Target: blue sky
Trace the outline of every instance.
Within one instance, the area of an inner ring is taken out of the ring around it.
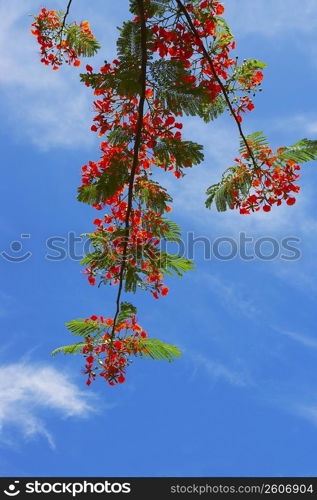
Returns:
[[[277,208],[269,214],[243,216],[233,213],[218,214],[204,208],[205,188],[215,181],[236,155],[238,142],[236,130],[227,116],[208,126],[194,119],[186,120],[186,136],[205,144],[206,162],[192,170],[183,181],[166,176],[165,183],[174,197],[173,219],[197,237],[206,237],[213,243],[219,237],[238,239],[241,232],[254,239],[247,248],[250,255],[258,238],[274,238],[281,245],[284,238],[295,237],[302,257],[293,262],[277,256],[274,260],[204,259],[201,243],[195,246],[196,269],[181,280],[169,281],[170,295],[158,301],[140,294],[135,297],[142,326],[154,337],[179,345],[184,352],[183,358],[172,364],[139,360],[130,366],[126,384],[111,389],[101,381],[86,389],[81,357],[49,357],[53,348],[73,341],[63,325],[70,319],[98,314],[112,315],[114,308],[114,289],[89,287],[76,260],[67,257],[59,262],[47,258],[46,240],[53,236],[66,238],[70,232],[78,235],[91,229],[95,211],[75,201],[81,166],[89,160],[98,160],[98,141],[89,129],[92,112],[92,97],[88,89],[79,83],[76,69],[64,68],[56,73],[39,65],[36,44],[29,34],[30,13],[36,13],[42,5],[36,1],[3,0],[0,10],[3,25],[0,35],[1,70],[0,77],[2,173],[1,192],[0,318],[3,332],[0,353],[0,475],[10,476],[316,476],[315,453],[317,442],[317,346],[315,305],[317,296],[316,231],[315,164],[304,165],[297,205]],[[246,132],[264,130],[274,146],[291,144],[302,137],[317,138],[316,94],[317,53],[316,48],[317,6],[314,0],[302,0],[299,10],[297,0],[226,0],[227,18],[238,40],[238,55],[266,61],[264,92],[256,98],[256,110],[244,121]],[[93,7],[82,0],[74,0],[73,19],[90,19],[96,37],[104,44],[94,64],[114,57],[115,28],[127,15],[127,0],[120,0],[114,9],[111,2],[95,1]],[[30,251],[32,255],[21,263],[8,261],[2,253],[17,258]],[[62,8],[66,2],[55,0],[47,8]],[[268,256],[272,247],[264,242],[261,253]]]

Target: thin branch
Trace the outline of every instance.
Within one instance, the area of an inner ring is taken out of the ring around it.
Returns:
[[[204,45],[195,26],[194,25],[190,16],[186,8],[180,0],[176,0],[180,10],[184,15],[192,32],[197,39],[202,50],[204,55],[208,61],[212,72],[215,79],[221,88],[223,94],[226,102],[233,117],[236,123],[241,137],[245,145],[253,164],[254,168],[257,169],[258,167],[252,150],[249,145],[245,135],[242,128],[241,124],[234,110],[226,89],[218,74],[217,73],[212,59]]]
[[[140,85],[141,83],[140,98],[138,108],[138,116],[136,132],[134,146],[132,167],[129,180],[128,197],[128,202],[125,220],[125,236],[122,257],[122,261],[119,278],[119,285],[116,303],[116,312],[114,318],[111,336],[112,340],[114,336],[117,318],[120,311],[120,303],[126,266],[127,251],[129,234],[130,232],[130,218],[132,211],[133,193],[136,170],[138,166],[143,124],[144,108],[146,93],[146,82],[147,60],[147,48],[146,44],[147,40],[147,34],[143,0],[137,0],[139,9],[139,19],[141,31],[141,49],[142,55],[141,64]]]
[[[71,5],[73,0],[69,0],[64,17],[63,18],[62,24],[60,30],[60,34],[62,35],[63,30],[65,26],[66,20],[70,10]]]

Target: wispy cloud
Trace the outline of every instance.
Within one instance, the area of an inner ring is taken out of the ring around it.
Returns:
[[[285,36],[285,32],[290,31],[303,34],[309,34],[313,33],[317,25],[317,10],[315,0],[302,0],[299,7],[298,0],[267,0],[263,1],[245,0],[242,3],[235,0],[226,0],[227,14],[233,27],[239,31],[239,36],[243,35],[254,34],[266,37]]]
[[[270,128],[274,131],[278,131],[297,132],[300,130],[301,134],[307,134],[310,138],[314,138],[317,134],[317,118],[316,113],[306,112],[307,113],[294,114],[294,115],[278,118],[274,122],[270,121]]]
[[[294,413],[295,413],[299,416],[304,418],[311,422],[313,425],[317,426],[317,404],[309,406],[310,405],[301,405],[301,404],[293,408]]]
[[[295,268],[293,267],[278,267],[274,268],[275,275],[280,279],[287,282],[288,284],[304,293],[305,295],[315,299],[317,291],[316,274],[316,266],[314,261],[308,261],[307,263]],[[313,255],[313,250],[310,254]]]
[[[302,344],[308,347],[317,348],[317,337],[315,338],[309,337],[294,331],[280,329],[278,328],[274,328],[274,330],[281,334],[286,336],[293,340]]]
[[[0,440],[6,440],[4,430],[13,426],[19,429],[25,438],[31,438],[41,434],[47,439],[51,447],[55,447],[54,438],[46,426],[45,419],[42,415],[45,410],[50,412],[53,410],[57,412],[63,417],[85,417],[94,411],[92,403],[92,397],[78,388],[68,377],[50,366],[32,364],[20,362],[15,364],[0,366],[0,377],[1,381],[0,396]]]
[[[227,367],[227,366],[223,364],[208,358],[200,354],[193,354],[192,358],[197,367],[203,368],[213,380],[222,379],[226,382],[232,385],[241,387],[249,385],[250,381],[249,377],[245,374]]]
[[[3,318],[9,315],[11,311],[12,303],[13,300],[11,296],[10,296],[6,293],[0,290],[0,318]]]
[[[225,280],[214,275],[208,274],[205,273],[203,279],[206,284],[221,300],[225,305],[235,312],[237,311],[251,319],[255,319],[261,312],[259,307],[250,295],[243,287],[232,282],[225,281]],[[200,275],[200,279],[202,279]]]

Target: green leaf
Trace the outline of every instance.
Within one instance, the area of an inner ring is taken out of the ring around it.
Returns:
[[[246,136],[247,141],[250,141],[252,144],[252,149],[255,153],[262,148],[269,145],[268,140],[264,133],[260,131],[252,133]],[[242,154],[246,151],[246,147],[244,142],[241,138],[240,143],[240,147],[239,151],[241,155]]]
[[[133,134],[126,128],[124,129],[119,127],[112,130],[112,131],[108,133],[107,138],[108,142],[109,142],[114,145],[122,145],[130,143],[133,137]]]
[[[169,276],[177,275],[178,277],[182,277],[184,273],[195,269],[193,261],[189,259],[184,258],[176,254],[171,254],[167,252],[160,252],[159,258],[156,261],[156,263],[162,272]]]
[[[78,200],[85,203],[94,204],[102,202],[107,198],[111,197],[129,181],[129,172],[126,158],[122,153],[122,155],[112,159],[112,162],[108,169],[104,171],[97,181],[92,184],[81,186],[78,190]]]
[[[71,333],[75,336],[89,336],[94,333],[100,330],[100,325],[97,323],[91,321],[87,322],[86,323],[84,319],[77,319],[66,323],[66,326]]]
[[[141,35],[140,24],[130,21],[126,21],[128,22],[124,22],[122,28],[120,28],[120,35],[117,41],[117,45],[118,55],[120,59],[128,60],[126,58],[132,59],[136,58],[140,60],[142,52],[141,47]]]
[[[267,65],[264,63],[255,59],[249,59],[245,61],[244,61],[242,65],[241,66],[237,66],[234,73],[234,78],[237,80],[245,80],[247,83],[253,75],[256,70],[260,70],[264,69]]]
[[[130,303],[126,302],[122,302],[120,308],[120,312],[117,319],[117,324],[127,319],[131,318],[132,314],[136,314],[137,312],[137,310],[135,306]]]
[[[304,138],[295,144],[291,146],[286,148],[285,152],[282,153],[282,157],[288,160],[294,161],[294,162],[299,164],[304,163],[310,161],[317,160],[317,140],[311,140]]]
[[[76,354],[81,353],[85,345],[85,342],[81,342],[74,344],[60,347],[52,351],[51,356],[54,356],[60,353],[65,354]]]
[[[143,339],[140,342],[144,350],[140,352],[140,356],[150,359],[157,360],[167,360],[169,363],[180,357],[182,353],[180,349],[176,346],[162,342],[156,339]]]
[[[158,15],[162,15],[167,11],[169,4],[171,4],[172,0],[151,0],[151,2],[148,2],[147,7],[148,14],[150,18],[154,16],[155,14]],[[139,14],[139,11],[138,4],[137,0],[130,0],[130,11],[134,14]]]
[[[203,146],[191,141],[182,141],[175,139],[162,138],[162,140],[157,142],[153,149],[154,154],[156,158],[160,163],[165,164],[169,164],[171,161],[171,157],[175,157],[176,168],[189,167],[195,164],[198,164],[203,161],[204,157],[202,150]]]
[[[99,43],[95,38],[91,38],[88,33],[84,33],[78,25],[69,25],[66,30],[66,39],[70,47],[76,51],[79,56],[90,57],[94,56],[100,47],[101,47]]]
[[[148,180],[148,179],[141,177],[136,180],[135,186],[135,190],[136,194],[142,203],[156,212],[161,213],[165,212],[167,204],[173,201],[171,197],[167,192],[166,189],[159,185],[157,182]]]
[[[181,228],[173,221],[171,221],[165,218],[162,218],[163,222],[164,220],[164,225],[166,225],[168,229],[163,231],[162,232],[161,237],[167,241],[176,242],[180,242],[181,240]]]
[[[210,209],[213,202],[215,202],[216,208],[218,211],[223,212],[227,210],[227,208],[231,208],[232,204],[234,200],[233,191],[237,191],[241,193],[246,198],[251,188],[251,174],[247,172],[240,174],[238,180],[235,176],[235,168],[230,168],[232,169],[228,169],[231,173],[223,178],[219,183],[211,185],[207,190],[206,193],[208,196],[205,203],[206,207]]]

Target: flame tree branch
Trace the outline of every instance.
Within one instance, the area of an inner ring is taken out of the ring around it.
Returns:
[[[120,309],[120,303],[123,286],[124,276],[126,268],[127,251],[130,229],[130,218],[132,211],[133,195],[135,175],[139,160],[139,154],[142,136],[144,109],[146,94],[147,53],[147,32],[144,8],[144,0],[137,0],[139,15],[139,19],[141,34],[141,61],[140,84],[141,88],[138,109],[138,117],[134,145],[133,158],[129,181],[128,194],[127,208],[125,220],[125,236],[122,257],[122,261],[119,278],[119,284],[116,302],[116,310],[113,322],[111,337],[113,340],[115,333],[115,329],[118,316]]]

